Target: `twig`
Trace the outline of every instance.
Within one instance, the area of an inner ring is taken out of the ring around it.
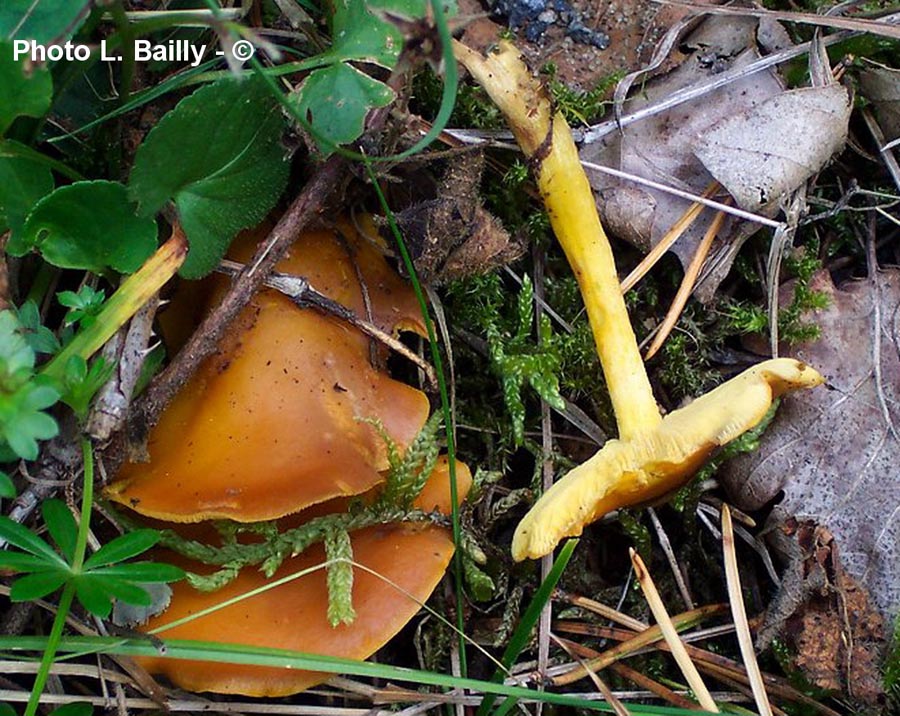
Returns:
[[[259,247],[246,267],[237,277],[219,304],[205,319],[166,369],[154,380],[129,417],[127,432],[129,441],[144,442],[151,427],[155,425],[162,411],[206,357],[212,354],[231,323],[293,243],[300,232],[322,213],[324,203],[337,187],[344,172],[345,162],[340,156],[333,156],[318,168],[289,208]]]
[[[86,426],[86,433],[101,443],[109,438],[112,433],[120,428],[125,418],[125,413],[130,405],[135,387],[140,377],[142,368],[148,352],[148,346],[152,333],[152,326],[159,303],[158,293],[146,303],[132,318],[126,329],[121,329],[114,338],[109,341],[104,349],[104,357],[116,366],[115,372],[99,392],[93,406],[91,414]],[[111,356],[105,355],[108,348]]]
[[[880,126],[868,107],[862,108],[862,115],[871,134],[878,147],[881,157],[897,188],[900,189],[900,165],[894,155],[891,145],[896,144],[896,141],[888,145]]]
[[[350,324],[372,338],[382,343],[409,360],[422,370],[430,389],[435,389],[437,384],[433,367],[399,340],[367,320],[357,316],[355,312],[338,302],[315,289],[305,278],[281,273],[272,272],[264,280],[265,285],[278,291],[300,308],[312,308],[336,317]],[[222,260],[217,268],[220,272],[232,277],[238,276],[246,268],[244,264],[228,260]]]
[[[662,323],[645,355],[645,360],[650,360],[663,345],[678,321],[689,298],[692,293],[701,270],[708,256],[713,241],[720,231],[726,215],[720,211],[715,214],[700,242],[685,273],[681,283]]]
[[[703,210],[704,206],[698,202],[693,202],[655,245],[651,249],[638,264],[621,283],[621,289],[624,294],[640,281],[643,277],[662,257],[667,250],[686,232]],[[712,197],[721,186],[717,181],[713,181],[707,186],[702,195],[705,199]]]
[[[652,0],[660,4],[688,8],[699,14],[753,17],[761,18],[766,17],[785,22],[794,22],[828,28],[838,28],[863,33],[868,33],[900,40],[900,28],[892,24],[893,15],[877,20],[836,16],[790,11],[780,11],[741,7],[700,5],[684,0]]]
[[[669,564],[678,588],[687,609],[692,611],[695,607],[691,595],[684,578],[684,574],[672,548],[669,538],[653,507],[649,507],[648,512],[660,542],[661,546]]]

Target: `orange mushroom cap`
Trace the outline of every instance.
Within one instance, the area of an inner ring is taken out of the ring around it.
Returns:
[[[449,531],[430,523],[373,526],[350,533],[354,560],[383,578],[362,569],[354,569],[353,600],[356,616],[352,624],[332,627],[327,618],[328,594],[325,570],[319,570],[207,615],[166,630],[165,625],[263,586],[269,581],[258,569],[244,569],[234,581],[214,593],[198,592],[183,582],[173,585],[171,607],[139,629],[163,638],[204,640],[255,646],[274,647],[352,659],[365,659],[386,643],[415,615],[441,579],[455,549]],[[138,659],[149,672],[168,677],[175,685],[190,690],[274,697],[295,693],[327,680],[329,673],[152,657]],[[415,505],[421,509],[450,512],[448,461],[442,457]],[[323,546],[317,545],[286,561],[271,579],[279,579],[325,562]],[[471,485],[471,475],[464,464],[456,462],[458,497],[462,501]],[[174,561],[189,569],[196,567],[175,557]]]
[[[430,404],[423,393],[388,376],[371,365],[369,339],[344,322],[309,309],[300,309],[274,289],[260,292],[241,313],[216,354],[206,361],[165,411],[149,438],[150,463],[125,465],[105,494],[144,515],[175,522],[193,522],[221,517],[246,523],[274,519],[337,496],[361,494],[380,482],[388,465],[384,440],[366,419],[376,419],[402,448],[411,441],[426,422]],[[412,291],[371,244],[345,226],[346,245],[331,232],[312,232],[301,236],[288,257],[277,266],[280,272],[306,277],[316,289],[366,317],[360,274],[367,289],[373,322],[387,332],[399,327],[421,329],[421,317]],[[249,258],[250,245],[236,250],[237,258]]]

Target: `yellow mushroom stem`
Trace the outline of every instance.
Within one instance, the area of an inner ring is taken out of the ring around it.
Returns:
[[[584,172],[567,122],[560,113],[552,113],[549,100],[541,85],[530,74],[512,44],[502,41],[500,52],[485,58],[457,41],[454,46],[455,56],[485,89],[504,114],[524,154],[531,160],[537,184],[556,236],[578,281],[616,417],[620,439],[627,440],[658,424],[661,418],[641,357],[622,294],[611,248],[598,216],[591,187]]]
[[[563,477],[534,506],[516,529],[512,546],[513,559],[538,558],[550,552],[562,538],[580,534],[584,526],[612,510],[653,500],[680,487],[718,448],[759,423],[775,398],[790,390],[822,384],[823,379],[814,369],[790,358],[762,362],[663,419],[656,404],[619,287],[619,282],[612,251],[597,214],[594,197],[565,118],[553,109],[543,86],[530,74],[512,43],[503,41],[498,52],[485,57],[455,41],[454,55],[483,87],[504,114],[522,150],[529,159],[552,226],[578,281],[618,424],[619,439],[609,441],[595,456]]]

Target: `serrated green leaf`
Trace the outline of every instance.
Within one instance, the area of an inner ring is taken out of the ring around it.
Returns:
[[[15,119],[20,116],[42,117],[49,109],[53,91],[52,79],[48,70],[41,65],[32,65],[26,73],[25,60],[29,55],[19,52],[19,59],[15,59],[16,55],[14,42],[0,41],[0,135],[4,134]],[[19,47],[20,52],[25,48]]]
[[[270,93],[265,82],[257,78],[242,80],[227,78],[198,90],[183,100],[156,125],[137,152],[129,186],[130,196],[139,203],[141,213],[146,216],[156,214],[168,200],[174,200],[190,246],[190,252],[179,274],[188,278],[198,278],[213,270],[238,231],[256,224],[264,218],[280,196],[286,184],[288,171],[287,153],[280,140],[284,125],[279,103]]]
[[[9,499],[16,498],[17,492],[14,483],[7,473],[0,471],[0,498]]]
[[[165,583],[179,581],[184,578],[185,572],[180,568],[169,564],[154,562],[136,562],[138,563],[120,564],[92,569],[90,573],[98,576],[115,578],[134,582],[151,583]]]
[[[27,300],[15,311],[20,325],[19,330],[30,348],[37,354],[52,355],[60,349],[60,343],[57,337],[47,326],[43,325],[39,309],[36,303],[32,300]]]
[[[12,385],[16,376],[24,372],[30,376],[35,362],[35,353],[27,341],[16,313],[10,310],[2,310],[0,314],[0,387],[9,391],[18,385]]]
[[[0,37],[11,38],[27,38],[43,45],[72,37],[87,16],[91,5],[91,0],[4,0],[0,5]]]
[[[160,538],[160,534],[154,530],[148,529],[140,529],[117,537],[106,544],[85,561],[84,566],[85,572],[104,566],[124,561],[141,554],[156,544]]]
[[[45,525],[51,537],[66,559],[70,564],[73,562],[78,529],[71,511],[63,501],[58,499],[46,499],[42,505],[42,514]]]
[[[0,516],[0,537],[11,545],[17,548],[46,560],[49,566],[56,566],[65,570],[69,567],[58,554],[48,544],[29,529],[4,516]]]
[[[312,72],[298,89],[293,99],[297,104],[298,111],[315,129],[320,135],[333,144],[345,144],[353,141],[362,135],[366,115],[371,109],[385,106],[393,100],[394,94],[390,88],[349,65],[341,63]],[[323,142],[321,148],[327,152],[328,145]]]
[[[39,201],[27,218],[18,239],[10,242],[7,249],[11,254],[20,256],[32,249],[37,249],[49,263],[59,267],[81,269],[99,273],[111,269],[123,273],[130,273],[138,269],[157,247],[157,227],[154,219],[136,216],[134,205],[129,201],[126,187],[118,182],[104,181],[84,181],[59,188]]]
[[[18,578],[13,584],[10,590],[10,599],[15,602],[31,601],[42,598],[56,591],[67,581],[70,575],[67,571],[58,570],[36,572]]]
[[[10,229],[12,237],[18,237],[28,213],[39,200],[53,190],[54,184],[52,173],[48,167],[24,158],[12,157],[0,157],[0,231]]]

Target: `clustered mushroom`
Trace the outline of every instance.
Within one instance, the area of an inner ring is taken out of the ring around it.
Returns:
[[[378,491],[389,466],[385,435],[402,451],[424,427],[430,407],[425,394],[393,379],[375,364],[385,357],[361,332],[341,320],[297,305],[269,288],[255,296],[221,344],[169,406],[148,438],[149,463],[126,464],[105,494],[145,517],[184,524],[222,518],[247,523],[285,518],[293,526],[309,518],[347,510],[348,498]],[[356,617],[352,624],[330,625],[326,578],[322,569],[217,611],[180,623],[183,618],[266,584],[267,576],[256,567],[243,568],[227,586],[215,592],[199,592],[186,583],[176,585],[169,608],[140,629],[165,636],[284,648],[351,658],[366,658],[390,639],[418,610],[439,581],[454,551],[448,530],[431,522],[373,526],[351,533],[353,559],[372,572],[354,570],[352,594]],[[389,333],[402,328],[424,332],[415,295],[375,248],[345,221],[338,230],[304,233],[277,270],[306,278],[314,288]],[[143,660],[147,668],[186,689],[264,696],[292,694],[327,679],[328,674],[152,658]],[[440,460],[413,507],[450,513],[448,465]],[[273,580],[326,561],[320,544],[283,561]],[[456,464],[457,492],[462,500],[472,480],[464,465]],[[198,574],[210,569],[172,554],[165,557]],[[231,255],[245,261],[254,247],[238,243]],[[220,276],[209,302],[224,289]]]
[[[561,478],[541,497],[517,527],[512,544],[513,559],[538,558],[551,552],[561,539],[580,534],[584,526],[616,508],[648,502],[678,488],[689,479],[713,451],[759,423],[775,398],[791,390],[820,385],[824,380],[814,368],[792,359],[771,359],[750,368],[687,406],[663,417],[653,395],[621,292],[612,251],[599,219],[594,198],[565,118],[553,109],[544,87],[530,74],[513,44],[504,41],[497,52],[486,57],[455,41],[454,54],[503,112],[524,154],[529,159],[552,226],[578,281],[618,425],[619,438],[608,441],[593,457]]]

